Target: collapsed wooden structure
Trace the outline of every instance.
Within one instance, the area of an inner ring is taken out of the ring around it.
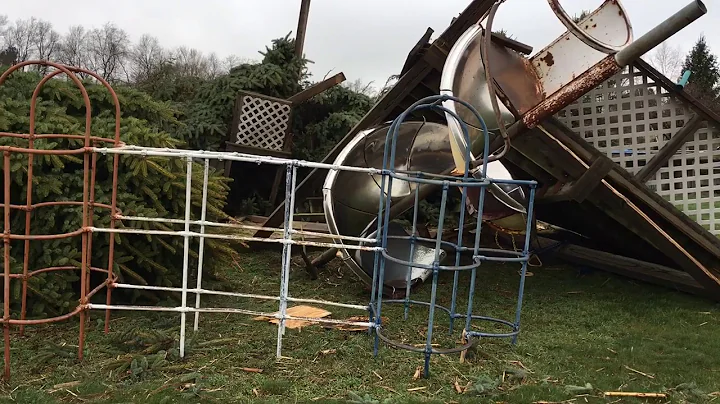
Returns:
[[[643,61],[637,60],[629,67],[554,116],[532,129],[513,137],[510,150],[502,160],[518,179],[537,179],[543,188],[536,198],[537,219],[574,231],[586,237],[581,245],[559,244],[557,250],[560,256],[570,261],[720,300],[720,241],[711,231],[720,233],[720,219],[701,225],[671,203],[677,201],[672,192],[693,185],[697,190],[698,206],[702,204],[704,210],[701,216],[714,215],[716,191],[720,202],[720,183],[715,187],[712,164],[714,150],[720,147],[713,142],[720,134],[714,127],[720,125],[720,117],[689,96]],[[417,100],[439,92],[440,76],[447,54],[459,36],[487,12],[494,1],[474,0],[435,41],[429,42],[433,31],[429,28],[407,57],[398,82],[322,161],[331,163],[340,151],[359,131],[396,117]],[[296,198],[303,199],[318,191],[323,178],[313,171],[296,189]],[[267,228],[281,225],[283,206],[279,206],[264,224]],[[496,38],[503,46],[521,53],[530,53],[522,44]],[[657,192],[647,185],[647,181],[663,183]],[[679,174],[675,168],[677,159],[682,160],[677,166],[692,167]],[[425,116],[426,120],[443,122],[442,116]],[[697,174],[703,175],[702,183],[694,184],[692,177]],[[549,239],[539,239],[537,247],[549,246]],[[687,141],[705,143],[690,150]],[[681,194],[685,203],[693,194],[686,191]],[[691,156],[687,153],[706,151],[706,156]],[[267,237],[269,232],[259,231],[257,237]]]

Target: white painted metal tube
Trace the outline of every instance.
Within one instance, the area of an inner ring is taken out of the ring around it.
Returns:
[[[247,241],[253,241],[270,243],[287,244],[302,245],[329,248],[343,248],[367,251],[380,251],[382,248],[367,246],[350,246],[334,243],[318,242],[298,240],[280,239],[273,239],[245,236],[207,233],[203,235],[201,233],[189,231],[171,231],[159,230],[137,229],[111,229],[107,228],[87,227],[91,232],[104,233],[135,234],[144,234],[155,235],[200,237],[201,235],[206,238],[211,239],[221,239]],[[371,240],[373,243],[375,240]]]
[[[217,291],[199,288],[187,289],[187,293],[235,297],[255,299],[280,301],[279,296],[274,296],[233,292]],[[368,309],[367,305],[351,304],[341,303],[317,299],[299,298],[295,298],[288,296],[287,300],[291,302],[314,304],[332,306],[366,311]],[[182,292],[182,288],[172,287],[166,287],[146,285],[140,285],[120,283],[113,283],[111,286],[115,288],[160,291],[169,292]]]
[[[162,157],[189,157],[199,159],[211,159],[221,161],[236,161],[260,164],[287,165],[294,165],[298,167],[334,170],[340,169],[344,171],[359,172],[363,172],[371,174],[381,174],[382,170],[379,169],[343,166],[299,160],[286,159],[266,156],[258,156],[234,152],[219,152],[197,151],[181,149],[155,148],[148,148],[136,146],[124,146],[113,148],[103,148],[93,147],[89,149],[93,152],[104,154],[113,154]]]
[[[182,307],[187,307],[187,290],[189,259],[189,250],[190,234],[189,236],[191,213],[191,198],[192,176],[192,158],[187,157],[186,180],[185,207],[185,218],[184,251],[182,275],[182,290],[181,303]],[[186,311],[181,312],[180,336],[179,357],[184,358],[185,343]]]
[[[183,250],[182,285],[174,287],[112,283],[111,288],[169,292],[182,294],[179,307],[140,306],[103,304],[88,304],[88,309],[105,310],[120,310],[180,313],[180,356],[185,357],[187,313],[195,313],[193,330],[199,330],[199,313],[230,313],[279,318],[277,348],[277,354],[281,356],[282,342],[286,320],[299,320],[317,323],[351,325],[372,328],[375,324],[364,321],[351,321],[340,319],[300,317],[287,315],[288,302],[339,307],[367,312],[369,305],[335,302],[318,299],[290,297],[289,289],[292,245],[343,248],[350,250],[379,251],[382,247],[377,247],[374,238],[330,235],[324,233],[293,228],[293,220],[297,174],[298,167],[326,168],[332,172],[345,171],[383,175],[382,170],[334,165],[235,153],[151,148],[125,146],[117,148],[92,148],[93,152],[119,155],[152,156],[184,159],[187,165],[186,172],[185,212],[183,218],[168,218],[116,215],[115,219],[126,222],[162,223],[173,229],[177,226],[178,230],[145,229],[128,227],[111,229],[90,226],[84,230],[99,233],[169,236],[184,237]],[[219,234],[217,228],[278,231],[276,228],[235,223],[220,223],[207,220],[210,166],[210,159],[219,161],[226,160],[251,162],[262,164],[286,165],[288,169],[286,227],[282,238],[266,238],[247,236],[242,232],[225,231],[238,234]],[[282,262],[279,297],[248,293],[217,291],[203,289],[202,284],[205,254],[206,239],[223,239],[283,244],[285,252]],[[270,313],[261,311],[227,307],[201,307],[202,295],[244,298],[259,301],[271,301],[279,303],[278,311]],[[202,159],[204,164],[200,220],[192,220],[192,172],[195,159]],[[190,272],[190,243],[194,237],[199,239],[197,281],[193,287],[188,286]],[[335,242],[308,241],[297,239],[294,235],[303,235],[309,238],[329,237],[336,241],[346,240],[370,244],[367,246],[345,245]],[[187,297],[190,293],[195,295],[195,305],[188,305]]]
[[[202,220],[196,220],[189,222],[194,225],[240,229],[247,230],[255,230],[278,231],[278,228],[265,227],[261,226],[228,223],[224,223]],[[311,231],[295,229],[291,229],[291,233],[308,237],[320,237],[372,243],[376,239],[359,237],[338,235]],[[145,222],[180,224],[184,224],[185,220],[179,219],[154,218],[119,215],[115,218],[122,220]]]
[[[201,213],[201,217],[200,221],[202,222],[200,233],[198,257],[197,278],[196,287],[197,291],[202,289],[202,281],[204,257],[205,237],[204,238],[207,207],[208,188],[209,170],[209,159],[205,159],[204,162],[203,189],[202,194]],[[195,312],[193,331],[197,332],[199,325],[199,312]],[[196,297],[195,307],[200,309],[201,298],[201,294],[197,292]]]
[[[634,60],[640,57],[663,42],[676,33],[707,13],[707,9],[703,2],[699,0],[694,0],[676,13],[634,41],[622,50],[615,54],[615,61],[621,67],[628,65]]]
[[[281,353],[282,347],[282,337],[285,332],[285,322],[287,306],[291,260],[291,251],[292,243],[284,244],[283,255],[283,259],[281,271],[280,300],[280,308],[281,318],[278,329],[278,333],[276,355],[279,359],[282,355]],[[285,239],[292,242],[292,231],[294,213],[295,199],[295,189],[297,170],[296,165],[289,165],[286,176],[285,233]]]

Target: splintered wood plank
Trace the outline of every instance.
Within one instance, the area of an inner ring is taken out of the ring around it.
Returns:
[[[429,45],[430,38],[434,32],[433,28],[428,27],[425,33],[418,41],[414,47],[412,48],[407,57],[400,74],[401,76],[405,74],[417,61],[421,54],[422,49]]]
[[[688,140],[695,131],[701,126],[703,119],[698,115],[693,115],[685,124],[647,163],[635,176],[637,180],[644,183],[651,179],[656,173]]]
[[[449,27],[442,33],[434,43],[435,43],[449,51],[461,35],[474,24],[478,22],[486,12],[490,10],[495,1],[496,0],[473,0],[459,16],[453,20]]]
[[[330,316],[331,312],[320,308],[304,305],[290,307],[285,311],[288,316],[312,318],[322,318]],[[285,323],[285,327],[291,329],[297,329],[318,323],[313,321],[290,319],[286,319]],[[263,316],[253,317],[253,320],[262,321],[268,321],[273,324],[279,324],[280,320],[276,318]],[[281,313],[276,311],[275,315],[279,315]]]
[[[610,159],[602,156],[597,158],[586,172],[581,175],[579,179],[565,184],[557,193],[544,199],[545,202],[549,202],[571,200],[578,202],[583,202],[600,183],[616,164]]]
[[[619,222],[655,247],[659,253],[664,254],[674,260],[680,268],[691,274],[705,288],[714,293],[720,293],[720,272],[718,256],[712,257],[708,254],[698,250],[695,246],[685,246],[677,241],[673,234],[678,232],[676,228],[664,228],[647,215],[642,209],[620,191],[603,179],[603,186],[595,188],[588,200],[600,208],[611,218]],[[581,158],[543,127],[539,126],[543,133],[563,148],[565,157],[570,156],[576,161],[573,165],[582,167],[587,170],[590,166]],[[523,153],[533,153],[530,149]]]
[[[331,77],[313,85],[302,91],[292,96],[288,100],[294,104],[300,104],[343,82],[346,78],[344,73],[340,72]]]
[[[662,220],[664,224],[682,233],[694,244],[704,249],[714,257],[720,257],[720,240],[686,215],[678,210],[669,202],[640,182],[625,170],[618,166],[608,174],[609,181],[630,196],[634,202],[648,207],[647,213],[653,215],[653,220]],[[543,123],[544,127],[552,132],[554,136],[580,157],[588,161],[604,155],[599,151],[566,126],[554,118],[550,118]]]
[[[700,285],[694,278],[687,273],[668,267],[585,247],[571,244],[563,244],[553,251],[557,257],[572,264],[584,265],[601,270],[626,276],[643,281],[668,287],[692,294],[720,300],[720,295],[711,293]],[[541,248],[553,245],[556,241],[546,237],[538,236],[537,241]]]

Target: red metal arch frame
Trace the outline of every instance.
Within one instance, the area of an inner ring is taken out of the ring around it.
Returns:
[[[112,192],[110,205],[95,202],[95,186],[97,157],[92,148],[93,144],[111,144],[115,147],[121,146],[120,133],[120,105],[116,93],[107,81],[93,72],[83,69],[46,61],[26,61],[13,66],[0,76],[0,87],[12,73],[31,65],[47,66],[55,69],[43,77],[33,92],[30,105],[29,132],[25,134],[0,132],[0,138],[6,137],[27,140],[27,147],[0,146],[3,157],[4,199],[1,205],[4,215],[3,247],[4,269],[3,277],[4,285],[3,299],[4,304],[2,320],[4,339],[4,380],[10,379],[10,325],[19,325],[19,335],[23,335],[25,326],[51,323],[69,319],[77,315],[80,319],[78,358],[83,359],[85,332],[89,299],[105,287],[107,305],[111,302],[112,285],[118,277],[113,274],[114,246],[114,236],[109,239],[108,263],[106,268],[93,267],[91,263],[92,239],[90,232],[95,207],[111,211],[110,228],[115,229],[117,213],[117,190],[119,154],[113,156]],[[85,107],[85,135],[59,134],[36,134],[35,120],[37,99],[44,85],[51,79],[62,73],[69,77],[82,93]],[[32,197],[34,155],[74,155],[83,154],[83,201],[56,201],[33,203]],[[42,273],[80,270],[80,295],[77,306],[68,313],[56,317],[26,320],[28,279]],[[65,239],[82,236],[81,267],[71,266],[52,267],[29,270],[30,241]],[[113,139],[91,136],[91,103],[86,89],[75,73],[84,73],[98,80],[111,95],[115,109],[115,133]],[[82,228],[62,234],[31,234],[31,213],[38,208],[61,205],[82,207]],[[26,201],[25,205],[10,205],[10,158],[12,154],[28,154]],[[35,139],[76,139],[85,141],[82,148],[68,150],[44,150],[35,148]],[[23,273],[11,274],[10,269],[10,249],[12,240],[24,240]],[[19,319],[11,319],[10,307],[11,283],[13,279],[22,281],[21,310]],[[12,234],[10,223],[12,210],[25,211],[25,234]],[[90,291],[90,279],[92,272],[105,273],[107,279]],[[110,311],[106,309],[105,332],[108,333]]]

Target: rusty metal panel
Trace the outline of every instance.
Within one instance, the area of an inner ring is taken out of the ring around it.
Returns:
[[[501,45],[492,42],[488,53],[493,74],[493,78],[499,89],[499,96],[509,103],[511,111],[519,115],[526,113],[545,98],[544,90],[538,76],[529,60]]]
[[[588,46],[585,40],[575,35],[572,31],[568,30],[551,44],[532,57],[531,61],[542,83],[548,97],[569,83],[579,75],[595,65],[607,56],[607,52],[603,52]],[[618,47],[630,42],[632,38],[632,28],[622,7],[617,0],[607,0],[597,9],[577,25],[584,33],[598,41]],[[558,0],[550,0],[551,6]],[[554,4],[555,10],[558,4]]]

